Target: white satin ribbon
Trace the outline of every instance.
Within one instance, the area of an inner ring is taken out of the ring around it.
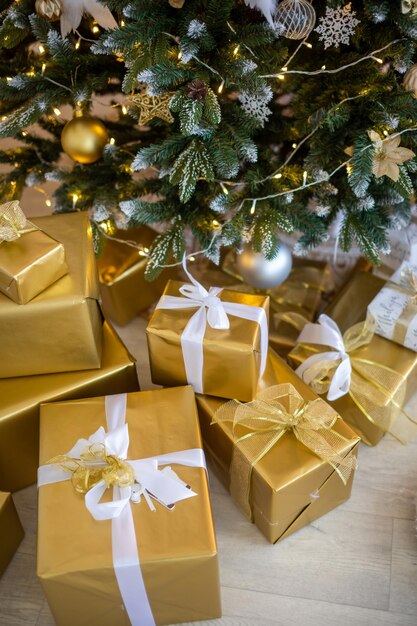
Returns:
[[[85,494],[85,505],[95,520],[112,520],[112,544],[113,564],[121,595],[132,626],[155,626],[141,570],[132,511],[130,502],[139,502],[142,494],[152,510],[156,510],[149,498],[153,497],[167,506],[197,495],[180,481],[173,478],[170,473],[159,470],[159,466],[172,463],[194,467],[203,467],[207,472],[204,454],[200,447],[127,462],[133,467],[136,483],[130,487],[113,487],[113,500],[109,502],[100,502],[106,488],[104,481],[100,481]],[[125,422],[127,394],[119,394],[105,397],[106,417],[108,432],[101,427],[87,439],[80,439],[66,456],[77,458],[93,444],[98,443],[105,445],[106,454],[114,455],[123,460],[127,459],[129,444],[128,426]],[[38,470],[38,487],[71,479],[71,474],[52,464],[41,466]]]
[[[333,375],[327,396],[328,401],[335,400],[345,395],[349,392],[351,384],[352,368],[351,361],[349,355],[346,351],[342,333],[337,325],[329,316],[322,314],[319,318],[317,324],[308,323],[301,332],[296,343],[305,344],[315,344],[327,346],[335,349],[327,352],[321,352],[308,358],[297,368],[296,373],[305,383],[310,384],[314,377],[314,372],[311,368],[325,361],[340,361],[340,362]]]
[[[219,295],[223,289],[218,287],[211,287],[207,290],[191,275],[186,266],[186,258],[184,254],[183,263],[183,268],[192,284],[182,286],[179,291],[185,297],[169,296],[162,296],[157,304],[156,309],[178,309],[199,308],[189,320],[181,336],[181,344],[187,380],[197,393],[204,393],[203,384],[203,367],[204,363],[203,344],[207,323],[214,329],[228,329],[230,325],[228,315],[234,316],[256,322],[260,328],[260,351],[261,355],[260,378],[265,372],[268,348],[268,324],[265,310],[261,307],[244,304],[225,302],[220,299]]]

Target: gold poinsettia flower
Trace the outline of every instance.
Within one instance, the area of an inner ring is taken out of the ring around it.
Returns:
[[[372,171],[377,179],[385,175],[397,182],[400,176],[400,172],[399,165],[407,161],[417,155],[411,150],[400,146],[401,138],[398,136],[392,138],[382,139],[379,134],[372,130],[367,133],[371,140],[375,145],[375,152]]]

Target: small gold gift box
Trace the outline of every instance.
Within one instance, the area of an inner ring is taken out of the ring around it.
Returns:
[[[88,215],[81,213],[73,213],[32,219],[33,223],[43,232],[64,244],[68,270],[67,274],[23,306],[17,304],[4,295],[0,293],[0,343],[1,347],[0,378],[4,378],[80,370],[100,367],[102,318],[98,303],[99,292],[91,230]]]
[[[417,371],[417,354],[399,345],[373,334],[365,323],[368,305],[384,284],[384,280],[365,272],[360,272],[355,275],[325,312],[338,326],[344,337],[345,344],[352,366],[351,386],[348,393],[330,403],[341,416],[368,445],[376,445],[387,431],[404,443],[417,435],[416,422],[403,409],[409,398],[414,394]],[[329,347],[312,344],[300,343],[288,354],[288,361],[295,370],[313,355],[328,352]],[[330,378],[324,377],[320,384],[324,398],[333,372],[329,370]],[[322,387],[322,383],[326,383],[326,387]]]
[[[0,489],[13,492],[36,482],[36,473],[38,465],[39,447],[39,409],[41,403],[69,399],[81,398],[112,393],[135,391],[139,389],[136,372],[135,361],[110,325],[106,322],[103,327],[103,350],[101,367],[97,369],[35,376],[22,377],[0,380]]]
[[[79,624],[107,626],[129,626],[128,609],[120,584],[120,576],[126,570],[126,576],[135,576],[136,567],[130,555],[131,542],[125,547],[123,566],[120,562],[117,577],[115,571],[120,539],[114,524],[117,519],[96,521],[87,509],[83,495],[76,492],[71,480],[44,485],[39,488],[38,535],[38,574],[57,625],[64,626]],[[127,514],[133,521],[133,543],[137,545],[138,560],[152,614],[157,625],[215,618],[221,616],[217,550],[212,517],[206,472],[203,467],[181,465],[171,460],[169,470],[197,495],[176,503],[174,507],[166,507],[152,499],[155,509],[151,510],[143,493],[139,503],[128,502]],[[202,446],[193,391],[190,387],[127,394],[125,418],[129,433],[127,462],[184,451],[198,451]],[[58,454],[66,454],[79,439],[87,437],[103,426],[106,431],[107,399],[101,398],[44,405],[41,411],[41,428],[40,465],[48,464]],[[134,578],[133,593],[139,596],[139,586]],[[126,534],[131,540],[131,525],[125,523]],[[145,608],[136,614],[144,616]]]
[[[17,201],[12,201],[0,206],[0,291],[18,304],[25,304],[45,289],[67,273],[64,247],[62,243],[53,239],[26,219]]]
[[[267,334],[267,323],[269,308],[269,296],[246,294],[224,289],[217,295],[220,300],[235,307],[240,304],[247,308],[263,309],[266,324],[263,331],[259,323],[233,314],[228,315],[230,327],[226,329],[213,328],[207,322],[202,343],[202,386],[204,393],[229,398],[238,398],[243,401],[251,400],[256,392],[262,365],[262,342],[263,332]],[[169,281],[160,300],[173,298],[184,301],[184,308],[159,308],[159,302],[147,326],[147,336],[152,378],[152,382],[165,386],[172,386],[193,383],[187,376],[182,343],[184,332],[191,319],[199,309],[191,303],[187,307],[187,298],[182,297],[182,288],[188,289],[189,285],[176,281]],[[194,385],[195,390],[199,392],[198,386]]]
[[[24,532],[15,507],[11,494],[0,491],[0,576],[2,576],[24,536]]]
[[[119,325],[125,325],[139,313],[149,308],[161,295],[168,279],[174,277],[174,271],[167,269],[155,280],[149,282],[145,278],[145,270],[147,262],[147,252],[158,234],[146,225],[138,228],[116,231],[112,237],[106,238],[103,251],[97,261],[103,309],[106,316]],[[117,240],[126,240],[142,247],[142,250]]]
[[[280,357],[270,350],[266,372],[260,383],[256,403],[226,403],[220,398],[197,394],[197,402],[204,445],[214,470],[240,507],[252,520],[271,543],[278,542],[350,498],[359,439],[333,410],[302,382]],[[307,438],[289,424],[296,425],[298,415],[302,419],[297,426],[307,434]],[[328,462],[312,450],[327,450]],[[279,405],[280,415],[275,414],[277,389],[280,396]],[[306,410],[311,423],[306,422],[300,413]],[[323,419],[327,428],[318,428]],[[271,419],[271,405],[275,411]]]

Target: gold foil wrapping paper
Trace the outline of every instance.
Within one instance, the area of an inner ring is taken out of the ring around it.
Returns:
[[[5,295],[0,294],[0,344],[1,348],[0,371],[0,379],[4,378],[80,370],[100,367],[102,318],[98,304],[98,285],[92,239],[88,216],[82,213],[63,214],[33,219],[33,223],[50,236],[64,244],[68,273],[25,305],[19,305],[12,301]]]
[[[99,369],[16,378],[0,380],[0,489],[13,492],[35,482],[38,463],[39,441],[39,408],[41,403],[62,400],[133,391],[139,390],[135,362],[115,332],[107,323],[103,325],[103,344],[102,363]]]
[[[172,465],[173,470],[199,495],[178,503],[170,511],[158,503],[153,513],[144,501],[132,505],[140,563],[151,608],[157,625],[214,618],[221,615],[217,551],[205,469]],[[57,626],[128,626],[130,622],[123,606],[113,567],[110,521],[95,521],[86,509],[83,496],[76,493],[70,481],[42,486],[39,491],[38,554],[38,574],[56,622]],[[202,446],[193,391],[190,386],[128,395],[126,420],[130,435],[129,458],[138,459]],[[87,437],[101,426],[106,426],[104,397],[88,400],[44,405],[41,414],[40,464],[44,464],[57,454],[66,453],[80,437]]]
[[[334,287],[328,263],[325,262],[293,258],[293,268],[287,280],[275,288],[262,292],[270,296],[270,317],[269,338],[270,344],[281,356],[285,356],[295,346],[298,333],[293,327],[282,319],[282,314],[289,311],[298,313],[310,321],[314,320],[323,304],[323,299],[333,291]],[[224,272],[233,277],[239,282],[244,283],[237,270],[234,253],[228,253],[222,266]],[[261,292],[245,285],[245,291],[261,293]]]
[[[106,316],[119,325],[125,325],[139,313],[149,308],[160,296],[166,284],[168,278],[174,278],[175,272],[167,268],[155,281],[145,281],[146,256],[141,256],[138,249],[109,238],[105,242],[103,251],[97,261],[103,310]],[[150,228],[145,226],[137,228],[117,231],[113,237],[131,241],[146,248],[150,248],[157,234]]]
[[[250,505],[254,522],[271,544],[279,541],[326,513],[349,498],[352,486],[353,473],[345,486],[333,467],[319,458],[298,441],[292,432],[287,432],[253,468],[251,480]],[[203,439],[208,457],[212,462],[214,470],[228,490],[230,486],[230,470],[234,446],[234,438],[232,424],[225,422],[211,424],[215,413],[224,402],[221,398],[210,397],[206,395],[197,395],[197,402]],[[259,385],[259,389],[263,390],[278,384],[289,383],[293,385],[306,401],[317,399],[316,394],[303,383],[280,357],[270,350],[266,372]],[[356,456],[359,438],[340,418],[332,428],[346,440],[340,444],[339,454],[346,455],[352,451]]]
[[[203,370],[203,384],[205,393],[228,398],[237,398],[243,401],[250,401],[255,395],[259,378],[261,357],[260,352],[260,328],[258,323],[234,316],[229,315],[230,328],[226,330],[213,329],[207,324],[203,342],[204,365]],[[186,309],[156,309],[148,324],[147,333],[152,379],[154,383],[165,386],[186,385],[187,381],[181,346],[181,336],[189,320],[197,309],[190,307]],[[247,294],[224,289],[219,296],[222,301],[261,307],[268,313],[269,300],[267,296]],[[181,296],[179,289],[184,283],[175,281],[169,281],[162,295]]]
[[[11,494],[0,491],[0,577],[2,576],[19,545],[24,536],[24,532],[15,507]]]
[[[31,232],[24,233],[17,239],[13,241],[0,243],[0,291],[18,304],[25,304],[67,273],[64,246],[59,242],[53,239],[40,230],[36,229]]]
[[[391,381],[391,377],[387,376],[384,385],[388,386],[393,399],[400,397],[404,405],[415,391],[417,372],[417,354],[397,344],[375,335],[369,345],[365,346],[354,351],[354,358],[376,363],[393,370],[398,373],[397,380]],[[350,281],[335,300],[325,311],[338,325],[342,333],[366,318],[368,305],[384,284],[383,280],[369,273],[359,272]],[[385,434],[385,430],[369,419],[350,395],[346,395],[330,403],[355,432],[369,445],[376,445]],[[312,354],[311,347],[298,344],[288,355],[288,360],[292,367],[296,368]],[[326,347],[317,347],[317,351],[327,351]],[[387,406],[390,400],[387,396],[383,406]],[[401,379],[406,382],[401,383]]]

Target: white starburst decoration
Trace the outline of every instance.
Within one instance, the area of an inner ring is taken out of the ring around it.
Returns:
[[[244,91],[238,96],[242,109],[249,115],[257,120],[262,128],[264,126],[272,112],[267,105],[271,100],[273,96],[272,90],[269,86],[265,86],[262,91],[256,94],[252,94]]]
[[[337,9],[327,8],[324,16],[320,18],[319,25],[315,30],[320,36],[319,38],[324,44],[325,49],[331,46],[337,47],[341,44],[350,44],[350,38],[354,33],[356,28],[360,22],[356,17],[356,12],[352,11],[351,3]]]

